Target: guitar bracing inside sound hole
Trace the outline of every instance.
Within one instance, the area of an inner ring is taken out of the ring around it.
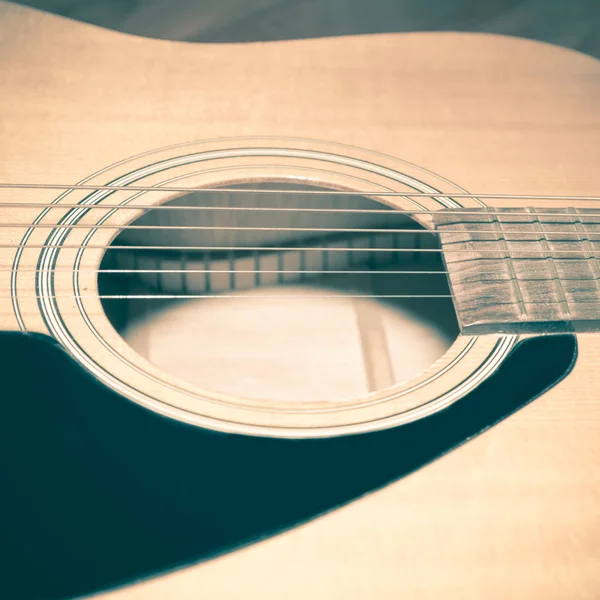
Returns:
[[[419,251],[437,247],[437,238],[408,217],[390,209],[387,213],[360,213],[355,210],[387,208],[366,197],[293,194],[300,186],[260,183],[255,194],[188,194],[169,203],[174,206],[349,209],[355,212],[262,211],[230,210],[200,211],[150,211],[131,225],[161,227],[152,229],[124,229],[112,245],[153,246],[157,249],[108,250],[101,265],[100,294],[128,296],[121,299],[104,299],[105,312],[121,335],[138,353],[163,370],[201,388],[242,397],[286,401],[353,400],[412,378],[433,363],[447,350],[459,331],[450,298],[422,298],[426,296],[447,296],[449,292],[440,253]],[[289,194],[261,194],[258,188],[289,188]],[[203,229],[172,229],[181,226]]]

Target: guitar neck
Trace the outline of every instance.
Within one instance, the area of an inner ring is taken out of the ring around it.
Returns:
[[[477,334],[492,332],[516,333],[581,332],[600,330],[598,307],[600,300],[600,209],[572,209],[521,209],[488,210],[446,211],[434,214],[434,220],[439,231],[458,317],[464,333]]]

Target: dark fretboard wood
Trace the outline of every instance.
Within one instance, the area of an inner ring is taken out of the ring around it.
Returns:
[[[474,214],[461,214],[461,210],[445,210],[434,213],[434,222],[439,233],[456,309],[463,333],[512,333],[580,331],[595,331],[600,329],[600,209],[498,209],[468,210]]]

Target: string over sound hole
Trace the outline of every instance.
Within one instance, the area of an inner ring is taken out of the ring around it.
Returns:
[[[241,397],[283,401],[318,401],[355,399],[410,379],[436,361],[454,341],[458,329],[440,253],[419,250],[437,248],[437,239],[413,220],[370,199],[358,196],[293,195],[294,189],[312,189],[290,184],[255,183],[256,194],[188,194],[169,203],[173,206],[215,206],[215,211],[162,210],[149,212],[118,235],[112,246],[131,246],[107,251],[101,266],[100,294],[123,297],[102,300],[108,317],[127,342],[146,359],[167,372],[202,388]],[[266,188],[289,189],[289,193],[279,195],[259,193]]]

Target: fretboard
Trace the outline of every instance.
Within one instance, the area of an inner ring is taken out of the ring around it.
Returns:
[[[434,213],[435,225],[439,232],[456,310],[463,333],[540,333],[574,331],[594,331],[600,329],[600,209],[504,209],[490,208],[446,210]]]

